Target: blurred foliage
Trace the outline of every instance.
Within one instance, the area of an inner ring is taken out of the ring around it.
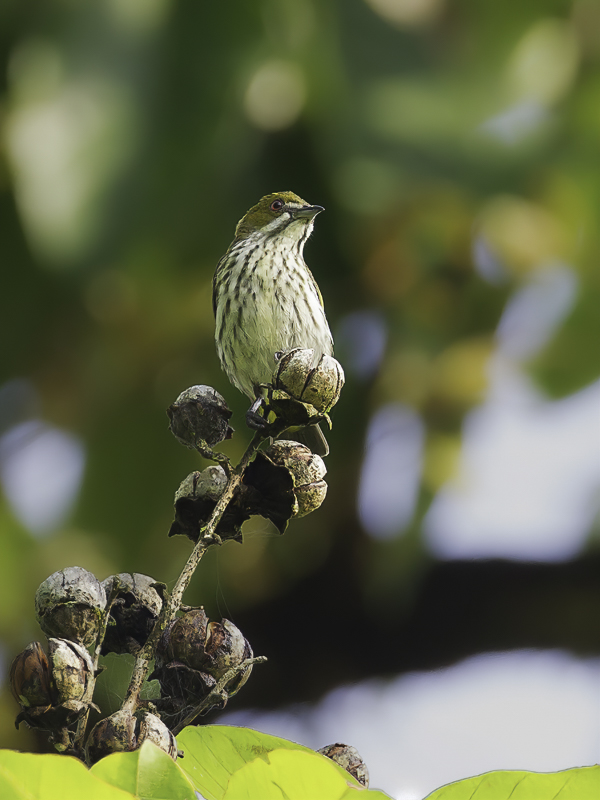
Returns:
[[[211,550],[185,599],[260,624],[286,597],[337,570],[336,591],[351,591],[366,613],[408,613],[430,562],[419,539],[419,524],[432,496],[455,470],[464,414],[484,399],[489,359],[497,347],[496,327],[509,298],[552,265],[564,264],[578,287],[568,314],[545,347],[522,360],[545,392],[561,397],[598,379],[599,238],[600,78],[600,6],[593,0],[481,3],[474,0],[265,0],[222,4],[177,0],[5,0],[0,7],[0,54],[4,65],[0,102],[1,335],[0,432],[34,417],[80,438],[85,450],[85,473],[76,505],[67,521],[33,535],[5,500],[1,500],[0,627],[4,668],[27,641],[40,637],[33,616],[34,589],[53,570],[78,563],[103,578],[130,569],[173,583],[189,550],[189,542],[167,540],[174,490],[199,461],[168,435],[165,409],[185,387],[198,382],[215,386],[234,408],[235,438],[223,448],[236,459],[250,436],[242,420],[247,402],[226,382],[213,351],[212,272],[244,211],[266,192],[288,188],[326,207],[305,254],[323,292],[334,335],[355,312],[368,312],[386,331],[381,356],[357,367],[366,339],[337,336],[348,379],[330,437],[329,496],[321,511],[293,525],[281,539],[262,518],[248,522],[246,542]],[[383,544],[367,538],[357,521],[354,501],[368,422],[375,410],[394,401],[416,410],[426,427],[425,465],[414,518],[404,536]],[[8,713],[1,716],[0,745],[27,746],[24,731],[15,738]],[[343,659],[344,643],[332,640],[328,665],[332,682]],[[40,489],[32,479],[32,500]]]

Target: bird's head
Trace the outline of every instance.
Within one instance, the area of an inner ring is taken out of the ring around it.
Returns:
[[[320,211],[324,210],[322,206],[308,204],[293,192],[285,191],[266,195],[254,206],[247,212],[237,225],[235,240],[245,239],[256,235],[273,236],[281,235],[298,240],[307,238],[312,229],[315,217]]]

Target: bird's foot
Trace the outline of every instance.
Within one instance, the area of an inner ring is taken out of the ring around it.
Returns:
[[[269,423],[264,414],[259,413],[259,410],[265,410],[265,402],[263,398],[259,397],[254,402],[246,413],[246,424],[252,429],[260,431],[264,431],[269,427]]]
[[[249,410],[246,414],[246,423],[250,428],[255,430],[262,431],[266,430],[270,425],[268,421],[260,414]]]

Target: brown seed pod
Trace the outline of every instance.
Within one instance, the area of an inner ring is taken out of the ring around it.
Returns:
[[[226,439],[231,438],[233,430],[228,423],[232,413],[224,399],[213,387],[202,385],[196,385],[185,390],[167,410],[170,421],[169,427],[174,436],[183,444],[192,449],[209,449]]]
[[[90,766],[109,754],[116,752],[130,752],[138,749],[146,739],[151,741],[166,752],[175,761],[177,757],[177,746],[175,738],[164,723],[158,716],[147,711],[141,711],[135,714],[127,710],[122,709],[97,723],[89,734],[86,745],[86,760]]]
[[[180,485],[175,496],[175,518],[169,531],[169,536],[178,535],[185,535],[193,541],[197,542],[202,526],[207,522],[227,484],[227,476],[222,467],[213,465],[206,468],[201,472],[196,471],[187,476]],[[241,524],[252,514],[238,499],[239,492],[229,504],[216,529],[216,533],[223,539],[242,540]]]
[[[15,721],[17,727],[23,720],[31,727],[51,732],[50,740],[60,752],[70,748],[72,735],[69,731],[90,705],[85,699],[87,688],[92,675],[92,662],[87,650],[78,644],[64,639],[49,638],[49,659],[38,642],[31,643],[13,662],[10,678],[12,691],[22,708]]]
[[[20,705],[25,708],[38,706],[47,707],[53,704],[52,678],[50,664],[41,644],[37,642],[32,642],[13,660],[10,670],[10,683],[12,694]]]
[[[225,619],[220,622],[210,622],[203,608],[188,609],[167,628],[160,642],[156,669],[151,677],[159,680],[164,701],[169,698],[184,700],[188,705],[197,705],[214,687],[230,668],[238,666],[253,656],[252,648],[236,625]],[[224,688],[229,696],[236,693],[247,680],[252,670],[251,664],[233,677]],[[180,709],[180,704],[166,703],[167,708],[173,713],[173,708]]]
[[[107,596],[115,595],[110,610],[110,617],[102,647],[102,655],[111,652],[136,654],[144,645],[153,629],[161,610],[166,587],[149,576],[138,573],[122,573],[108,577],[102,584]]]
[[[340,765],[356,779],[360,784],[366,788],[369,786],[369,773],[366,765],[355,747],[340,743],[336,743],[321,748],[317,752],[331,759]]]
[[[102,758],[114,752],[129,752],[136,749],[137,744],[136,731],[136,719],[130,711],[122,709],[97,723],[91,731],[87,740],[85,750],[87,763],[91,766]]]

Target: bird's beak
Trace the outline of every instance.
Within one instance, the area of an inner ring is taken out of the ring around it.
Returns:
[[[294,218],[305,219],[310,219],[314,218],[317,214],[324,210],[324,207],[317,205],[309,205],[299,208],[291,210],[292,215]]]

